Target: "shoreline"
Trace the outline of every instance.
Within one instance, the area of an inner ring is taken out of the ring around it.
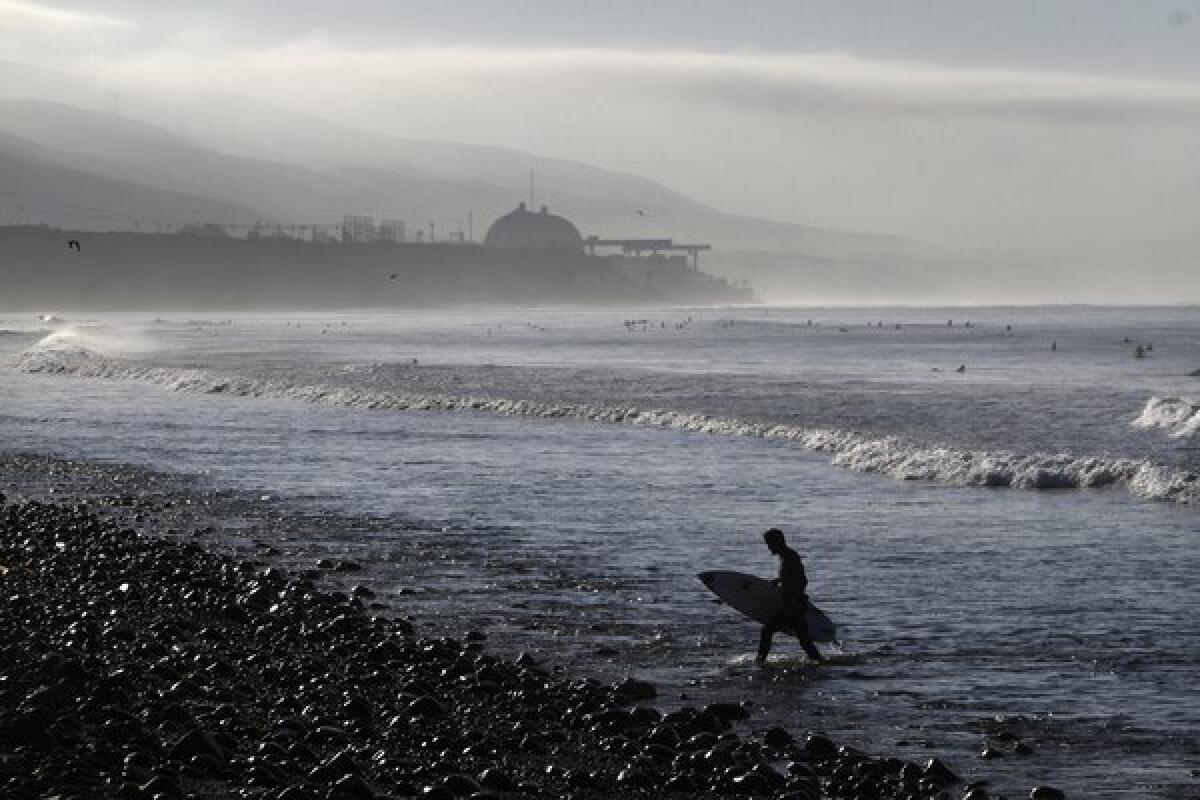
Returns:
[[[734,793],[781,797],[856,796],[870,785],[878,797],[902,797],[922,787],[931,798],[950,788],[981,799],[986,789],[957,787],[944,763],[870,757],[818,734],[772,727],[758,735],[743,731],[750,704],[720,701],[699,709],[665,703],[651,685],[634,678],[608,683],[540,667],[526,654],[512,659],[489,653],[482,632],[464,632],[460,639],[422,636],[406,618],[371,616],[389,610],[368,589],[327,588],[329,574],[352,579],[354,564],[329,563],[316,570],[289,573],[270,564],[271,553],[234,521],[216,531],[208,514],[228,514],[216,492],[209,507],[194,508],[168,475],[157,486],[134,468],[118,481],[111,467],[36,456],[0,456],[7,503],[0,512],[0,579],[11,601],[3,606],[7,712],[0,721],[0,782],[12,796],[155,796],[236,796],[268,798],[466,796],[483,789],[483,797],[725,796]],[[159,508],[171,509],[176,526],[155,534],[135,531]],[[124,739],[119,752],[103,745],[110,733]]]

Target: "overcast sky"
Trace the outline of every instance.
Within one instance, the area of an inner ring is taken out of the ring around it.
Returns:
[[[943,2],[632,0],[403,0],[355,2],[209,0],[204,2],[0,0],[0,58],[80,72],[102,80],[171,89],[204,88],[264,98],[283,106],[405,136],[503,145],[643,174],[722,209],[836,227],[904,234],[958,247],[999,250],[1035,260],[1134,261],[1142,254],[1179,265],[1200,257],[1200,1],[947,0]]]

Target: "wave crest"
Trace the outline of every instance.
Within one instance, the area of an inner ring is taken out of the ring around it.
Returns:
[[[1168,431],[1171,436],[1182,438],[1188,438],[1200,435],[1200,401],[1179,397],[1154,397],[1150,398],[1140,414],[1132,423],[1135,427],[1146,429],[1160,429]]]
[[[774,424],[672,410],[485,397],[417,393],[251,378],[208,370],[150,366],[106,356],[84,348],[43,349],[35,347],[17,357],[14,367],[26,372],[74,375],[145,382],[174,391],[278,399],[369,410],[420,411],[480,411],[510,416],[577,419],[591,422],[648,426],[724,435],[788,441],[811,451],[831,453],[834,465],[858,471],[886,475],[899,480],[918,480],[965,486],[1031,489],[1068,489],[1122,486],[1138,497],[1200,505],[1200,477],[1196,473],[1139,459],[1039,453],[1021,454],[1004,451],[975,451],[921,443],[894,436],[871,436],[845,430]],[[1200,411],[1194,406],[1190,417],[1178,412],[1154,412],[1152,419],[1184,418],[1200,425]]]

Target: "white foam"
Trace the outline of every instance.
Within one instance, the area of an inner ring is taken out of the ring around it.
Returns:
[[[481,411],[511,416],[576,419],[600,423],[651,426],[723,435],[783,440],[813,451],[831,453],[833,464],[858,471],[886,475],[901,480],[923,480],[963,486],[1055,489],[1123,486],[1138,497],[1200,505],[1200,475],[1140,459],[1039,453],[1021,454],[1005,451],[976,451],[913,442],[899,437],[871,436],[845,430],[774,424],[662,409],[417,393],[256,379],[209,370],[150,366],[107,356],[85,348],[47,348],[36,346],[16,358],[15,366],[22,371],[141,381],[176,391],[279,399],[370,410],[423,411]]]
[[[131,329],[120,329],[104,325],[86,325],[74,324],[58,329],[47,335],[30,348],[30,354],[54,352],[76,352],[83,351],[97,355],[117,356],[144,353],[156,349],[155,343],[144,333]]]
[[[1132,422],[1133,426],[1145,429],[1161,429],[1176,437],[1185,438],[1200,435],[1200,401],[1179,397],[1155,397],[1150,398],[1140,415]]]

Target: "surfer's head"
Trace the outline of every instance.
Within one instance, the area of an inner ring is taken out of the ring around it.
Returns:
[[[784,534],[780,529],[772,528],[764,532],[763,538],[771,552],[777,554],[781,552],[786,545]]]

